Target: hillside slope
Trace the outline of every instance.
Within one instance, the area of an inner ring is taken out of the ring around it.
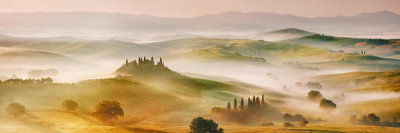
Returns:
[[[79,65],[90,65],[90,64],[78,61],[70,57],[60,54],[49,52],[36,50],[18,49],[0,48],[0,62],[2,62],[1,66],[11,66],[15,67],[28,66],[34,67],[32,66],[55,66],[72,65],[70,66]]]
[[[54,52],[70,56],[77,58],[90,59],[101,59],[105,60],[116,59],[121,60],[130,57],[158,55],[166,54],[168,52],[155,48],[128,42],[113,40],[98,41],[94,40],[85,40],[74,38],[69,37],[53,38],[20,38],[14,37],[2,36],[0,39],[0,47],[18,48],[38,50]]]
[[[364,55],[349,53],[337,52],[324,48],[294,43],[282,42],[270,42],[251,40],[228,40],[222,41],[216,46],[191,51],[189,52],[170,55],[165,57],[168,59],[182,59],[189,60],[193,59],[205,61],[221,61],[225,60],[232,61],[248,61],[252,62],[256,61],[264,61],[272,63],[287,63],[291,64],[296,63],[302,65],[307,65],[312,67],[325,68],[336,68],[344,67],[353,69],[378,70],[395,70],[399,68],[400,60],[387,58],[383,58],[370,55]],[[200,45],[206,42],[204,38],[199,45]]]
[[[290,39],[298,38],[307,36],[315,34],[315,33],[310,32],[303,30],[295,28],[285,28],[287,29],[283,29],[274,31],[260,33],[249,35],[250,38],[256,40],[273,41],[285,40]]]
[[[371,39],[355,38],[339,37],[323,35],[319,34],[314,34],[316,35],[312,35],[294,39],[284,40],[284,42],[289,42],[320,47],[332,49],[338,51],[340,50],[345,52],[354,53],[361,53],[361,51],[365,51],[367,55],[368,54],[384,57],[391,57],[398,58],[400,49],[400,41],[397,39]]]
[[[400,91],[400,71],[386,71],[382,72],[354,72],[339,74],[325,75],[314,77],[314,79],[318,82],[320,82],[325,86],[329,88],[338,88],[347,89],[347,91],[362,91],[367,92],[365,91],[374,92],[396,92]]]

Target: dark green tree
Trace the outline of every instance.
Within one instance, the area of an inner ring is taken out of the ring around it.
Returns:
[[[261,104],[264,105],[265,103],[264,99],[264,95],[263,93],[262,98]]]
[[[237,108],[237,101],[235,97],[234,102],[234,109],[236,112]]]
[[[197,117],[192,120],[190,127],[190,133],[224,133],[224,132],[223,128],[218,128],[218,124],[213,121],[214,120],[209,119],[205,119],[201,117]]]
[[[239,107],[242,112],[244,109],[244,105],[243,96],[241,99],[240,106],[241,107]]]
[[[101,102],[96,106],[95,116],[99,119],[105,121],[112,120],[116,120],[119,118],[117,117],[122,117],[124,116],[124,112],[120,105],[121,104],[117,101],[111,100],[113,101],[105,100]]]
[[[320,108],[322,108],[328,110],[332,110],[336,108],[337,106],[333,101],[323,98],[322,100],[321,98],[320,104]]]

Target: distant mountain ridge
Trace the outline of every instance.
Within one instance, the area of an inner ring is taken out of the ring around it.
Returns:
[[[380,11],[382,12],[365,13],[354,16],[323,17],[312,18],[261,12],[239,13],[241,12],[228,12],[191,18],[174,18],[158,17],[146,15],[135,15],[115,13],[77,12],[31,13],[0,13],[0,33],[4,34],[23,35],[36,35],[40,36],[51,35],[89,35],[130,37],[136,40],[145,36],[156,36],[162,34],[191,33],[191,34],[202,33],[233,33],[237,32],[244,33],[253,33],[269,31],[291,27],[327,34],[338,35],[346,34],[350,35],[386,33],[400,31],[400,15],[387,11]]]

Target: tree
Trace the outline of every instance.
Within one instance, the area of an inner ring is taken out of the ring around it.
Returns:
[[[311,100],[318,101],[323,98],[322,94],[318,91],[314,90],[312,90],[308,92],[308,98]]]
[[[321,98],[320,104],[320,108],[322,108],[327,110],[331,110],[335,109],[337,105],[332,101],[324,98],[322,100]]]
[[[249,96],[248,101],[248,108],[251,108],[253,103],[250,98]]]
[[[264,105],[265,101],[264,103],[264,93],[262,96],[261,104]]]
[[[236,112],[237,108],[237,101],[235,97],[234,102],[234,109]]]
[[[228,110],[231,110],[231,107],[230,102],[228,102],[227,107]]]
[[[12,102],[14,103],[10,103],[6,108],[6,112],[10,115],[15,116],[13,117],[18,117],[26,113],[24,105],[21,104],[16,102]]]
[[[218,124],[216,123],[211,119],[205,119],[201,117],[197,117],[192,120],[190,127],[191,133],[222,133],[224,132],[223,128],[218,128]]]
[[[259,106],[260,106],[261,102],[260,103],[260,99],[257,95],[256,100],[256,105]]]
[[[241,98],[240,107],[239,107],[242,112],[244,109],[244,102],[243,98]]]
[[[77,107],[78,106],[77,102],[76,102],[72,100],[64,100],[62,103],[62,107],[68,111],[74,111]]]
[[[124,116],[124,112],[122,108],[120,107],[120,103],[117,101],[112,100],[112,101],[105,100],[101,102],[96,106],[95,116],[99,119],[105,121],[112,120],[116,120],[119,118],[117,117],[122,117]]]

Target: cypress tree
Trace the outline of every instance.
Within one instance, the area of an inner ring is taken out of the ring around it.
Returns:
[[[234,109],[236,112],[237,108],[237,101],[235,97],[234,102]]]
[[[254,95],[253,96],[253,100],[252,98],[253,105],[256,104],[256,99]]]
[[[263,106],[265,102],[264,101],[264,93],[262,96],[262,101],[261,102]]]
[[[139,66],[143,64],[142,62],[143,62],[142,58],[140,56],[139,59],[138,64]]]
[[[260,106],[260,99],[257,95],[256,100],[256,105],[259,106]]]
[[[228,102],[227,107],[228,110],[231,110],[231,107],[230,102]]]
[[[163,62],[161,56],[159,62],[160,66],[164,66]]]
[[[252,104],[252,102],[249,96],[248,101],[248,108],[251,108]]]
[[[128,72],[128,59],[126,59],[125,68],[125,72]]]
[[[240,106],[241,107],[239,107],[242,112],[244,109],[244,105],[243,96],[241,99]]]

